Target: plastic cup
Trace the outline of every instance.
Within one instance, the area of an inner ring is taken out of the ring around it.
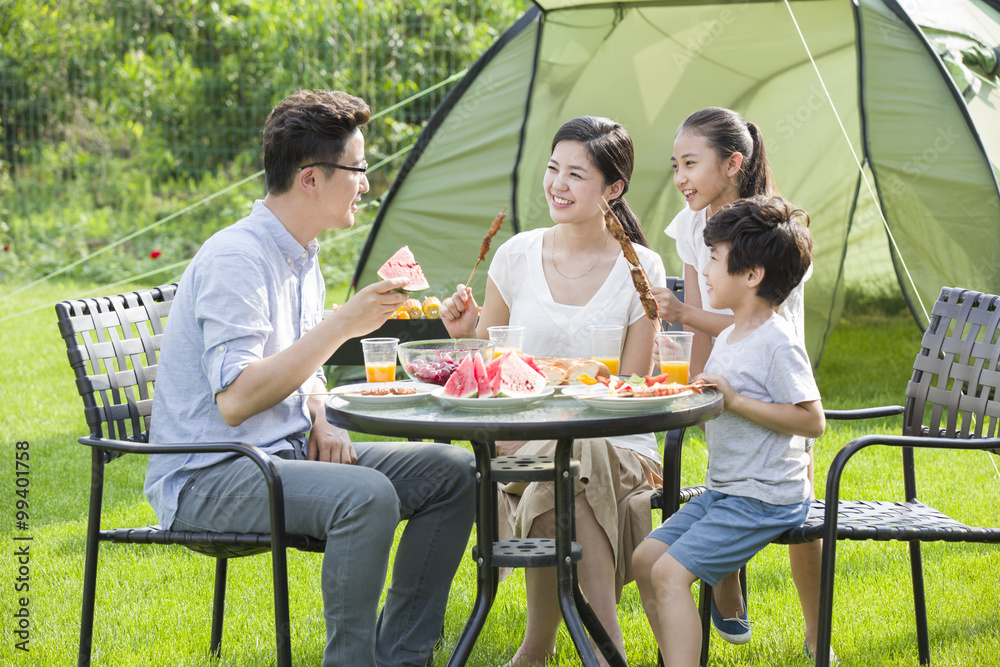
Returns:
[[[361,340],[367,378],[367,382],[391,382],[395,380],[396,360],[396,349],[399,342],[399,338],[367,338]]]
[[[505,352],[510,351],[521,353],[522,350],[525,327],[521,326],[504,325],[488,327],[489,340],[494,344],[494,359],[500,356]]]
[[[692,344],[694,334],[690,332],[678,331],[663,331],[657,333],[655,337],[657,342],[660,360],[660,373],[668,373],[668,382],[674,382],[688,385]]]
[[[618,375],[624,327],[619,325],[592,325],[587,327],[590,341],[590,355],[593,360],[600,362],[607,366],[612,375]]]

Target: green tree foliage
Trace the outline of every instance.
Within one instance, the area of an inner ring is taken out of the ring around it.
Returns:
[[[423,91],[472,63],[526,7],[526,1],[357,0],[350,2],[243,0],[0,0],[0,195],[0,236],[9,248],[0,261],[0,277],[48,272],[261,169],[258,138],[268,111],[281,99],[299,88],[343,89],[364,97],[376,112]],[[146,248],[167,245],[177,254],[192,253],[209,234],[245,213],[247,201],[262,194],[262,184],[252,184],[182,216],[122,249],[134,257],[145,256]],[[367,135],[372,164],[412,144],[428,116],[448,91],[446,86],[377,120]],[[393,177],[399,161],[372,175],[372,196],[379,196]]]

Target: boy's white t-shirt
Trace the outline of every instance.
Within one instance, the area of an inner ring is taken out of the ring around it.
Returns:
[[[704,242],[704,232],[706,225],[706,209],[695,211],[686,206],[674,218],[664,231],[667,236],[675,239],[677,254],[684,263],[693,266],[698,276],[698,284],[703,310],[730,315],[731,311],[727,309],[720,310],[712,308],[710,304],[706,277],[702,273],[710,259],[710,249]],[[811,277],[813,268],[811,263],[800,284],[795,287],[780,307],[779,314],[791,323],[800,341],[804,341],[805,314],[804,309],[804,284]]]
[[[706,424],[706,439],[709,457],[706,484],[710,489],[727,494],[753,498],[776,505],[788,505],[804,501],[812,496],[807,473],[809,457],[805,449],[805,438],[777,432],[728,410]],[[734,389],[742,395],[774,404],[794,404],[821,399],[806,349],[786,319],[773,314],[767,321],[739,342],[728,343],[735,325],[728,326],[716,339],[705,368],[706,372],[724,376]]]

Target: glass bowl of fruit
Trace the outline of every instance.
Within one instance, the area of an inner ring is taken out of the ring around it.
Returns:
[[[444,386],[464,357],[471,352],[480,352],[487,363],[493,359],[493,343],[488,340],[469,338],[462,339],[444,339],[409,341],[398,345],[397,350],[400,363],[407,376],[414,381],[434,384]]]

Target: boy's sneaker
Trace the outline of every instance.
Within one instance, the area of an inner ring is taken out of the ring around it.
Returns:
[[[751,623],[748,618],[746,601],[743,599],[743,615],[737,618],[723,618],[716,606],[713,595],[711,611],[712,622],[721,638],[733,644],[744,644],[750,641],[752,634],[752,630]]]

